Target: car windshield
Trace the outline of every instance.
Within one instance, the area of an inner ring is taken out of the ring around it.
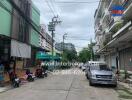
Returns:
[[[92,70],[105,70],[110,71],[110,68],[106,65],[93,65],[89,68]]]

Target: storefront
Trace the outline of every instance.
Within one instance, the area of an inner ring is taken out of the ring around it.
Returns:
[[[0,61],[1,59],[0,63],[1,61],[0,70],[0,75],[1,73],[0,77],[1,79],[0,80],[4,80],[4,81],[9,80],[8,76],[9,77],[5,67],[5,65],[9,62],[10,58],[10,39],[8,37],[0,35]]]
[[[7,61],[9,60],[10,56],[10,39],[6,38],[7,37],[0,36],[0,56],[2,60]]]
[[[124,49],[119,52],[120,68],[121,70],[125,70],[132,71],[132,47],[130,47],[125,49]]]
[[[17,41],[12,39],[11,42],[11,57],[13,57],[15,59],[16,63],[15,67],[17,67],[13,69],[23,69],[26,64],[24,63],[26,63],[26,59],[30,59],[31,57],[31,46],[27,44],[20,42]]]
[[[116,53],[112,53],[111,56],[111,66],[112,68],[116,68],[117,66],[116,61],[116,57],[117,57]]]

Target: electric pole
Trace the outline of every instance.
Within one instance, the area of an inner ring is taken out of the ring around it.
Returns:
[[[62,22],[63,21],[58,21],[58,16],[55,16],[53,17],[51,22],[49,22],[48,29],[50,32],[51,30],[52,42],[52,61],[54,61],[54,57],[53,59],[54,55],[54,39],[55,33],[54,35],[55,27],[56,25]]]
[[[65,48],[64,43],[65,45],[64,41],[67,35],[67,34],[66,32],[63,36],[63,44],[62,45],[63,53],[64,55],[64,50]]]

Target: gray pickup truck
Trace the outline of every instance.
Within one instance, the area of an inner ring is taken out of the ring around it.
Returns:
[[[86,76],[89,80],[89,83],[91,86],[95,84],[104,84],[111,85],[115,87],[117,86],[117,80],[116,76],[108,66],[104,63],[95,63],[97,64],[93,63],[95,64],[89,64],[89,65],[86,69]]]

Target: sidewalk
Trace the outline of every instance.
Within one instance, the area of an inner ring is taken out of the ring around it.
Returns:
[[[118,84],[126,88],[131,90],[132,92],[132,84],[125,83],[121,82],[118,82]]]
[[[118,87],[116,89],[117,93],[119,94],[120,100],[132,100],[132,85],[131,87],[128,83],[118,82]]]
[[[10,86],[6,86],[4,87],[0,87],[0,93],[6,92],[7,91],[13,88]]]

